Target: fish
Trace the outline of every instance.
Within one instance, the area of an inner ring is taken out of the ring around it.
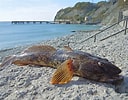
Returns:
[[[19,66],[25,66],[27,65],[32,66],[30,65],[37,67],[35,66],[44,67],[50,67],[56,69],[51,78],[50,83],[54,85],[57,84],[66,84],[70,82],[74,76],[76,76],[84,78],[90,80],[100,82],[114,84],[120,84],[123,80],[123,76],[121,75],[120,74],[122,70],[118,67],[110,62],[108,59],[95,56],[89,53],[78,50],[74,50],[68,46],[64,46],[64,49],[57,49],[52,46],[48,45],[35,45],[30,47],[29,47],[22,51],[20,54],[14,55],[9,56],[4,58],[0,67],[10,66],[13,64]]]

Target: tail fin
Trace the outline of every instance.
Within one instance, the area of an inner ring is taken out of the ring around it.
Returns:
[[[72,62],[72,60],[70,59],[68,60],[67,60],[61,64],[53,75],[53,76],[50,83],[53,84],[66,84],[67,83],[72,79],[73,75]]]
[[[2,62],[0,66],[0,67],[4,67],[8,66],[12,64],[15,58],[15,56],[9,56],[5,58]]]

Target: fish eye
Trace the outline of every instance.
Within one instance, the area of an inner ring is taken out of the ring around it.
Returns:
[[[100,62],[98,62],[98,65],[101,66],[103,64]]]

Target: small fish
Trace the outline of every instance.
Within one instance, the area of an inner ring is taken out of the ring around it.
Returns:
[[[21,52],[21,54],[17,55],[13,55],[5,58],[2,62],[1,67],[8,66],[9,66],[12,64],[14,64],[20,66],[30,65],[37,66],[42,66],[55,68],[57,69],[53,75],[50,82],[52,84],[65,84],[71,81],[71,80],[73,76],[77,76],[82,77],[87,79],[96,81],[101,82],[109,83],[114,84],[118,84],[122,82],[123,80],[123,76],[119,75],[121,73],[121,69],[120,69],[116,66],[110,62],[106,59],[91,55],[91,54],[85,52],[74,50],[73,50],[69,47],[67,46],[66,45],[64,50],[56,50],[54,47],[45,45],[37,45],[28,48]]]

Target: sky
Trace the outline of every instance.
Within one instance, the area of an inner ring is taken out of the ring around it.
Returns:
[[[20,20],[31,21],[35,20],[38,21],[36,20],[43,21],[50,21],[54,20],[54,18],[57,12],[58,11],[63,8],[70,7],[74,6],[77,2],[93,2],[106,1],[104,0],[0,0],[0,21],[22,21]]]

